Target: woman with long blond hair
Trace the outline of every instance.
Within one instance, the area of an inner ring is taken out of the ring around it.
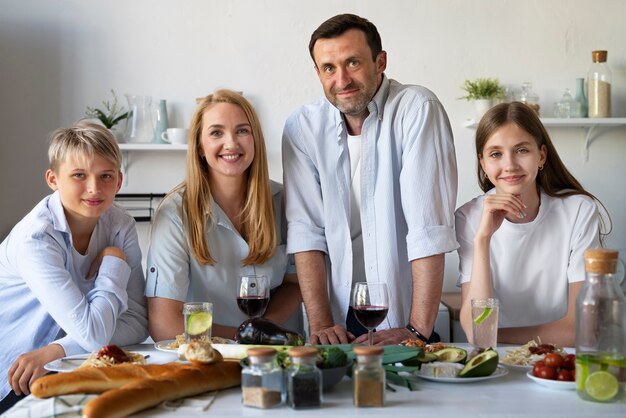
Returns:
[[[584,249],[600,246],[606,231],[599,209],[603,205],[578,182],[562,162],[546,130],[536,113],[522,102],[497,104],[482,117],[476,132],[476,148],[478,163],[478,182],[484,193],[456,210],[456,231],[459,244],[460,274],[458,284],[461,288],[462,300],[460,320],[468,339],[472,342],[471,300],[495,297],[500,301],[498,342],[521,344],[538,337],[544,342],[570,347],[574,345],[575,329],[575,301],[585,277]]]
[[[146,293],[148,300],[150,334],[155,341],[174,338],[183,332],[182,308],[185,301],[208,301],[213,303],[213,336],[232,338],[238,325],[248,318],[236,306],[238,276],[252,274],[269,276],[272,290],[270,301],[264,317],[292,328],[296,326],[301,297],[294,266],[287,255],[284,239],[284,222],[282,186],[269,180],[266,149],[259,119],[252,105],[241,94],[228,90],[219,90],[200,101],[191,122],[187,158],[186,180],[168,194],[156,212],[148,255]]]

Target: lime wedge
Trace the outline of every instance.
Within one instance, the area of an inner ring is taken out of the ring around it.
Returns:
[[[597,401],[607,401],[613,398],[618,394],[619,388],[619,384],[617,378],[612,374],[608,372],[600,370],[592,373],[586,378],[585,389],[587,394]]]
[[[197,311],[192,313],[189,317],[187,325],[187,334],[192,335],[198,335],[204,333],[211,328],[212,324],[212,314],[208,312],[202,311]]]
[[[474,323],[477,324],[481,324],[491,313],[493,309],[494,308],[488,307],[486,307],[480,315],[474,319]]]
[[[577,385],[577,392],[583,392],[585,388],[585,384],[589,371],[589,362],[587,357],[579,356],[576,359],[575,368],[576,366],[575,373]]]

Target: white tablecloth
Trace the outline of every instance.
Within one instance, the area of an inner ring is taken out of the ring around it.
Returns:
[[[330,391],[324,394],[322,408],[296,411],[285,405],[265,411],[241,406],[241,390],[237,388],[218,392],[213,402],[203,402],[209,407],[204,411],[197,405],[180,409],[167,409],[163,405],[133,416],[138,417],[229,417],[241,416],[250,417],[341,417],[360,417],[364,416],[401,418],[428,417],[444,418],[451,417],[568,417],[626,417],[626,404],[603,404],[584,401],[578,398],[575,390],[560,390],[550,389],[533,382],[522,371],[512,370],[504,377],[472,383],[442,383],[420,380],[417,392],[399,388],[394,392],[386,391],[387,405],[382,408],[357,408],[352,405],[352,380],[346,377]],[[9,410],[2,418],[24,417],[28,416],[33,418],[42,415],[31,415],[35,410],[19,409],[30,401],[36,406],[46,401],[35,399],[29,396]],[[167,361],[172,359],[171,355],[154,350],[148,345],[130,347],[136,351],[151,351],[151,361]],[[76,398],[61,397],[62,402]],[[63,417],[81,416],[77,413]]]

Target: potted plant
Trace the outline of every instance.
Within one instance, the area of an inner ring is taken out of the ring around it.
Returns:
[[[500,85],[499,80],[494,78],[480,78],[473,80],[465,80],[461,88],[468,93],[467,95],[459,98],[472,101],[476,114],[477,120],[480,120],[486,111],[494,105],[496,100],[503,99],[505,96],[505,91],[504,87]]]
[[[115,127],[118,123],[130,116],[130,112],[125,111],[124,107],[119,105],[117,96],[114,90],[110,89],[114,100],[111,102],[107,101],[103,101],[104,110],[88,106],[85,113],[86,117],[90,118],[97,119],[108,129],[112,131],[113,135],[119,140],[121,133],[116,130]]]

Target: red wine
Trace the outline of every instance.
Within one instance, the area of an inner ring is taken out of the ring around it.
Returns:
[[[237,304],[240,310],[249,317],[257,317],[263,315],[269,303],[269,298],[262,296],[249,296],[245,297],[237,297]]]
[[[383,321],[386,316],[388,311],[388,307],[378,306],[362,305],[360,306],[353,307],[355,317],[365,328],[372,329],[379,325]]]

